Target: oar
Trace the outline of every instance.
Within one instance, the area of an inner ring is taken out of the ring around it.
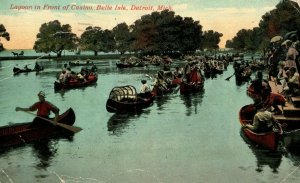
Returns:
[[[146,74],[145,75],[145,76],[152,80],[153,79],[150,75]]]
[[[82,130],[82,128],[68,125],[67,124],[59,123],[57,121],[57,123],[49,119],[39,116],[36,115],[30,112],[26,111],[23,111],[22,109],[22,111],[32,115],[39,118],[44,120],[54,125],[56,125],[64,128],[75,133],[76,133]]]
[[[231,77],[235,75],[235,73],[232,74],[232,75],[225,79],[225,80],[229,81]]]

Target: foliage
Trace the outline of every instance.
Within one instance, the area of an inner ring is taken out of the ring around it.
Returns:
[[[279,35],[284,35],[289,32],[296,30],[300,30],[300,9],[297,3],[289,0],[281,0],[276,6],[276,8],[268,12],[263,15],[261,21],[260,19],[259,27],[256,27],[251,30],[244,30],[246,29],[239,30],[235,37],[233,39],[226,42],[226,47],[229,48],[248,50],[264,49],[272,37]]]
[[[76,35],[77,34],[72,33],[71,31],[71,27],[69,24],[61,25],[61,24],[58,20],[54,20],[47,23],[42,24],[39,31],[41,31],[36,35],[37,39],[35,42],[34,46],[34,50],[37,52],[42,52],[46,53],[53,52],[57,53],[57,56],[60,57],[62,53],[63,50],[70,50],[70,51],[74,50],[77,46],[78,39]]]
[[[110,30],[103,30],[99,27],[94,27],[90,26],[86,28],[86,29],[83,33],[80,38],[80,43],[79,43],[81,51],[82,50],[90,50],[94,51],[94,55],[96,56],[99,54],[97,53],[101,51],[105,52],[114,51],[116,43],[115,45],[115,42],[113,32]]]
[[[142,50],[148,53],[158,54],[162,54],[169,53],[174,51],[187,52],[193,52],[201,46],[202,27],[199,23],[199,21],[194,21],[191,17],[187,17],[183,18],[181,16],[177,15],[172,11],[165,10],[161,12],[153,12],[149,14],[142,16],[141,19],[136,20],[132,26],[132,32],[134,39],[132,46],[135,51]]]
[[[219,33],[212,30],[207,30],[209,31],[205,31],[203,35],[202,48],[211,49],[216,49],[220,47],[218,45],[220,41],[220,37],[224,36],[223,35],[222,33]]]
[[[112,29],[114,35],[114,39],[116,43],[116,48],[121,54],[121,55],[125,53],[126,51],[130,51],[130,46],[132,43],[132,35],[130,31],[130,27],[125,23],[120,23]]]
[[[5,26],[2,24],[0,24],[0,37],[2,37],[6,39],[8,42],[10,40],[10,36],[8,32],[6,30]],[[0,51],[3,51],[4,49],[3,45],[0,41]]]

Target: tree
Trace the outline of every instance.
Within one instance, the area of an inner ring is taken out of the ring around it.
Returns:
[[[101,35],[101,51],[106,52],[115,51],[116,46],[116,42],[115,41],[113,32],[110,30],[107,29],[103,31]]]
[[[71,32],[71,27],[69,24],[61,25],[61,24],[58,20],[54,20],[47,23],[42,24],[39,31],[41,31],[36,35],[37,39],[35,42],[34,47],[33,47],[36,52],[45,52],[43,53],[55,52],[57,55],[57,57],[61,57],[63,50],[67,50],[71,51],[76,49],[78,40],[77,35]]]
[[[121,23],[119,24],[113,28],[114,39],[116,43],[116,48],[121,54],[122,56],[126,51],[130,51],[130,46],[132,43],[132,35],[130,31],[130,27],[125,23]]]
[[[209,31],[205,31],[203,35],[202,48],[211,49],[217,49],[219,48],[218,44],[220,43],[220,39],[223,35],[224,34],[211,30],[207,30]]]
[[[271,38],[278,35],[284,35],[289,32],[296,30],[300,30],[300,10],[299,6],[296,2],[288,0],[281,0],[276,6],[276,8],[268,12],[263,15],[261,21],[260,19],[259,27],[256,27],[251,30],[244,30],[246,29],[239,30],[235,37],[230,41],[226,41],[226,47],[230,47],[236,49],[255,50],[264,48],[268,45]]]
[[[10,36],[8,32],[6,30],[5,26],[2,24],[0,24],[0,37],[2,37],[6,39],[8,42],[10,40]],[[3,51],[4,49],[4,47],[2,43],[0,42],[0,51]],[[1,38],[0,40],[1,41]]]
[[[202,31],[202,27],[199,23],[199,21],[194,21],[191,17],[187,17],[183,18],[177,15],[172,11],[166,10],[159,12],[153,12],[149,14],[142,16],[141,19],[135,21],[132,27],[134,40],[132,45],[135,50],[141,50],[144,52],[152,54],[161,54],[170,53],[174,51],[178,51],[186,53],[189,52],[193,52],[200,47],[201,43]]]
[[[79,43],[81,51],[82,50],[89,51],[93,51],[95,56],[97,56],[99,51],[101,51],[102,47],[101,42],[102,31],[101,27],[97,27],[88,26],[85,31],[81,35]]]

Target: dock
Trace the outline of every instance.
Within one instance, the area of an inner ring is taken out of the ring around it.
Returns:
[[[298,129],[300,128],[300,96],[295,96],[297,97],[292,97],[286,98],[286,102],[285,106],[280,106],[278,107],[282,110],[282,114],[280,115],[274,115],[275,119],[280,123],[283,124],[284,129],[287,131],[291,130]],[[271,88],[272,93],[281,94],[283,90],[283,86],[278,84],[277,84],[275,80],[268,81]]]

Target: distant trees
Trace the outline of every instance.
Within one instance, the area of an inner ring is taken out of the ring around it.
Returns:
[[[137,52],[141,51],[145,54],[168,54],[177,53],[181,54],[192,53],[199,49],[209,48],[216,49],[223,33],[214,32],[213,30],[207,31],[203,34],[202,27],[199,21],[195,21],[190,17],[182,17],[169,10],[165,10],[160,12],[154,12],[144,15],[130,26],[125,23],[118,24],[111,30],[105,29],[104,31],[101,27],[95,26],[88,26],[79,38],[73,33],[70,24],[63,25],[57,20],[42,24],[33,48],[38,52],[46,52],[44,53],[55,52],[59,58],[64,50],[73,50],[77,49],[85,51],[93,51],[95,56],[97,56],[99,52],[109,52],[117,50],[123,55],[126,51],[133,51]]]
[[[63,50],[69,50],[71,51],[76,49],[78,41],[77,35],[71,32],[72,30],[70,25],[69,24],[61,25],[61,24],[58,20],[54,20],[47,23],[42,24],[40,28],[40,32],[36,35],[37,39],[34,44],[34,47],[33,47],[36,52],[45,52],[43,53],[55,52],[57,55],[57,57],[61,57]]]
[[[161,12],[153,12],[149,14],[142,16],[141,19],[136,20],[132,26],[133,39],[134,39],[132,46],[133,50],[142,50],[148,53],[169,53],[173,51],[179,51],[183,53],[193,52],[201,46],[202,28],[198,21],[194,21],[191,17],[187,17],[183,18],[172,11],[165,10]]]
[[[238,31],[236,35],[232,40],[228,40],[225,46],[228,48],[240,49],[245,50],[255,50],[264,48],[268,45],[271,38],[278,35],[283,35],[288,32],[296,30],[300,30],[300,10],[299,6],[296,2],[288,0],[281,0],[276,6],[276,8],[268,12],[263,15],[260,21],[259,26],[252,29],[247,30],[243,29]]]
[[[121,54],[122,56],[126,51],[130,51],[130,45],[131,45],[133,40],[132,33],[130,31],[130,27],[125,23],[121,23],[117,25],[112,29],[116,45],[116,50],[118,50]]]
[[[8,32],[6,30],[5,26],[2,24],[0,24],[0,37],[2,37],[6,39],[8,42],[10,40],[10,36]],[[0,42],[0,51],[3,51],[4,49],[4,47],[2,43]],[[1,41],[1,38],[0,40]]]
[[[220,43],[220,39],[223,35],[224,34],[211,30],[207,30],[209,31],[205,31],[203,35],[202,48],[205,48],[211,50],[217,49],[219,48],[218,44]]]

